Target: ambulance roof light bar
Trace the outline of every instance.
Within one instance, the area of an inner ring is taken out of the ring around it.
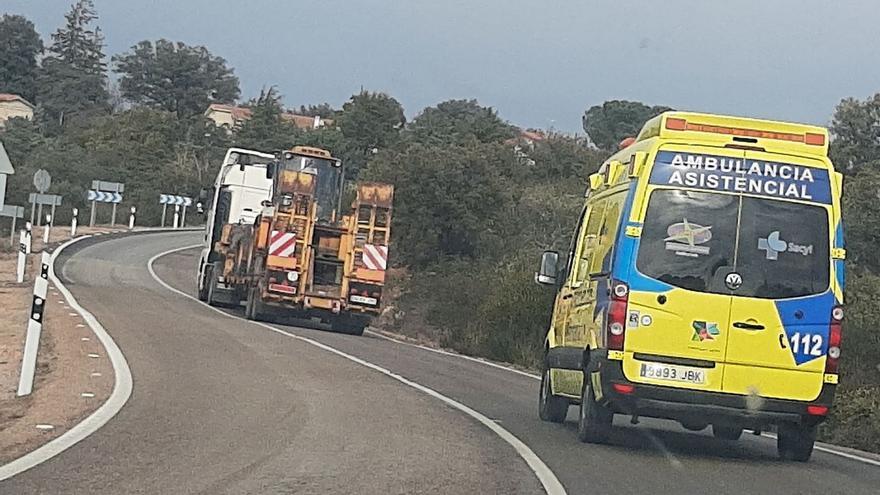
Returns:
[[[825,136],[822,134],[808,132],[803,134],[769,131],[746,128],[704,124],[694,122],[690,122],[683,118],[671,117],[667,117],[665,125],[666,129],[676,131],[690,131],[711,133],[745,137],[779,140],[800,143],[817,146],[825,146]]]

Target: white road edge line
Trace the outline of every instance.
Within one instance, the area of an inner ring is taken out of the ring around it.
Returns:
[[[156,260],[166,255],[202,246],[198,244],[172,249],[155,255],[148,261],[147,266],[150,275],[167,290],[194,301],[224,316],[256,325],[274,332],[309,344],[385,375],[439,400],[477,420],[513,447],[517,453],[527,464],[534,473],[548,495],[565,495],[566,491],[561,483],[552,471],[524,442],[489,418],[465,405],[434,390],[410,380],[389,370],[309,338],[303,337],[263,323],[249,320],[224,312],[205,303],[192,296],[169,285],[160,278],[154,270],[153,265]]]
[[[514,373],[540,381],[541,379],[540,375],[534,374],[517,369],[497,363],[483,359],[456,353],[440,349],[434,348],[397,339],[393,337],[369,330],[366,330],[365,333],[380,338],[397,343],[418,348],[423,350],[470,361]]]
[[[92,314],[83,308],[56,276],[54,266],[57,257],[67,246],[91,236],[86,235],[69,240],[57,248],[52,254],[49,271],[49,278],[62,294],[71,308],[79,313],[105,348],[112,364],[115,375],[115,383],[109,398],[94,412],[82,421],[58,437],[33,451],[0,467],[0,481],[8,479],[50,459],[76,444],[98,430],[118,413],[126,403],[132,392],[132,376],[126,360],[119,348],[103,327]]]

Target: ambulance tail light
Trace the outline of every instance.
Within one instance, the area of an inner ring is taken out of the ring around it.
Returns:
[[[829,337],[828,348],[826,360],[825,373],[836,374],[839,368],[839,360],[841,351],[840,347],[841,343],[842,325],[844,314],[842,306],[835,306],[832,310]]]
[[[624,348],[629,289],[625,283],[618,281],[613,281],[611,285],[611,299],[609,304],[606,322],[606,330],[607,346],[608,350],[613,350],[622,351]]]

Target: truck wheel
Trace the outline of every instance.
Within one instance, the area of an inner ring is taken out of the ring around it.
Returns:
[[[544,421],[556,423],[562,423],[566,418],[568,410],[570,404],[569,400],[563,397],[552,395],[551,376],[550,369],[545,358],[542,374],[541,383],[539,394],[539,418]]]
[[[333,331],[350,335],[361,336],[364,332],[366,327],[370,322],[359,319],[338,318],[331,322],[331,328]]]
[[[200,301],[207,302],[208,300],[208,282],[210,279],[210,275],[211,265],[206,265],[201,279],[201,286],[198,290],[198,298]]]
[[[215,268],[212,264],[205,268],[205,283],[207,293],[206,298],[207,303],[212,306],[218,306],[216,299],[217,277]]]
[[[613,417],[612,411],[596,402],[588,368],[584,373],[584,377],[579,411],[577,436],[580,441],[590,443],[603,443],[607,442],[612,427]]]
[[[734,426],[712,424],[712,430],[713,436],[718,439],[732,441],[739,440],[743,432],[743,428]]]
[[[258,288],[254,287],[248,289],[245,310],[245,317],[249,320],[258,321],[262,319],[261,310],[261,301],[259,301],[259,293]]]
[[[802,462],[806,462],[810,459],[814,446],[816,434],[816,426],[807,426],[788,424],[786,425],[779,425],[777,435],[777,448],[780,459]]]

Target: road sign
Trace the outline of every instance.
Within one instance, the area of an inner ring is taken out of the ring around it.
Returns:
[[[159,204],[166,204],[184,206],[192,206],[192,198],[176,195],[160,194]]]
[[[123,198],[122,194],[124,191],[124,183],[119,183],[106,181],[92,180],[92,189],[87,192],[87,198],[91,203],[90,226],[94,226],[96,217],[96,204],[100,202],[112,204],[111,225],[115,225],[117,204],[121,202]]]
[[[12,219],[11,226],[10,241],[10,245],[14,245],[14,235],[16,228],[16,223],[18,218],[24,218],[25,208],[20,206],[8,205],[0,206],[0,216],[11,217]]]
[[[108,203],[120,203],[123,199],[122,193],[114,192],[107,192],[101,191],[89,190],[87,193],[87,200]]]
[[[51,206],[52,211],[51,213],[54,218],[54,211],[56,206],[60,206],[62,203],[62,196],[52,194],[30,193],[29,196],[29,201],[31,204],[31,220],[32,224],[36,218],[35,225],[40,226],[42,219],[42,209],[44,205]]]
[[[62,195],[47,194],[29,193],[29,202],[38,204],[39,205],[56,206],[60,206],[62,203]]]
[[[45,169],[40,169],[35,172],[34,176],[33,183],[35,187],[39,193],[46,193],[51,185],[51,176]]]
[[[92,180],[92,189],[94,190],[115,192],[124,193],[124,183],[119,183],[107,181]]]

